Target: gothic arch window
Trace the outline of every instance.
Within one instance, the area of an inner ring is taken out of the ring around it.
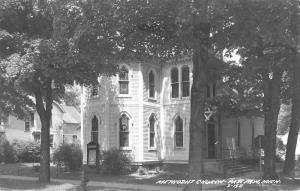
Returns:
[[[175,131],[174,138],[175,136],[175,147],[183,147],[183,121],[180,116],[177,116],[174,121]]]
[[[178,69],[176,68],[172,68],[171,71],[171,86],[172,90],[170,91],[172,91],[171,96],[173,98],[178,98],[179,96],[179,76]]]
[[[91,141],[95,143],[98,143],[98,119],[95,115],[92,120],[92,126],[91,137]]]
[[[155,143],[156,131],[156,127],[157,121],[155,115],[156,114],[151,114],[150,118],[149,119],[149,148],[155,148],[156,144]]]
[[[149,72],[148,79],[149,93],[149,97],[152,98],[156,97],[155,96],[155,76],[153,71],[152,70]]]
[[[120,148],[129,147],[129,121],[130,121],[128,116],[126,114],[122,114],[119,120],[119,144]]]
[[[119,73],[119,94],[129,94],[129,70],[123,65],[120,70]]]
[[[184,66],[183,68],[182,66],[181,72],[182,76],[181,74],[181,83],[182,81],[181,87],[182,97],[189,97],[190,93],[190,85],[189,72],[189,68],[188,66]]]

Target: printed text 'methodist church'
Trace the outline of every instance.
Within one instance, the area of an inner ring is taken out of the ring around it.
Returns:
[[[107,150],[113,148],[124,150],[132,156],[134,162],[140,164],[163,163],[188,163],[189,149],[190,100],[192,80],[192,61],[189,57],[175,62],[168,62],[157,64],[137,62],[124,62],[119,64],[120,71],[116,76],[108,77],[103,76],[99,78],[99,87],[83,88],[82,105],[82,137],[83,159],[85,164],[87,161],[87,144],[91,142],[98,142],[100,146],[100,150]],[[259,135],[263,134],[263,118],[257,117],[247,117],[245,116],[233,117],[225,113],[215,112],[207,121],[204,133],[204,137],[199,137],[204,143],[202,150],[206,161],[214,162],[218,159],[226,158],[229,150],[235,147],[243,149],[246,153],[250,153],[253,139]],[[211,81],[207,87],[207,97],[212,97],[222,93],[221,89],[216,81]],[[89,156],[90,164],[94,160],[93,156]]]

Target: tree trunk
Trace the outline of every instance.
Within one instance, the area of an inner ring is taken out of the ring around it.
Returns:
[[[189,129],[190,129],[189,152],[189,179],[193,180],[197,180],[202,178],[203,172],[203,137],[204,139],[203,133],[205,129],[205,119],[204,115],[205,109],[206,92],[207,80],[207,64],[208,60],[209,40],[209,36],[210,26],[207,17],[207,13],[208,1],[195,1],[194,8],[196,11],[193,15],[192,21],[193,27],[192,35],[195,40],[193,47],[193,82],[191,92],[191,113]],[[202,184],[190,184],[185,187],[184,190],[202,190]]]
[[[273,75],[271,80],[267,71],[263,75],[263,80],[264,102],[264,115],[265,117],[264,122],[265,134],[264,151],[265,155],[264,160],[264,168],[263,179],[278,179],[276,171],[275,161],[276,149],[276,135],[278,116],[280,108],[280,97],[281,93],[280,90],[281,86],[282,70],[276,67],[273,67]]]
[[[40,170],[39,179],[40,183],[49,183],[50,181],[50,126],[52,115],[52,104],[53,102],[51,84],[51,79],[48,79],[45,86],[47,88],[41,89],[41,88],[35,91],[36,104],[36,108],[40,118],[41,122],[41,151],[40,166]]]
[[[297,61],[293,63],[293,71],[292,92],[292,116],[291,123],[289,131],[287,146],[286,155],[284,166],[283,173],[288,176],[294,177],[295,159],[295,153],[297,142],[298,135],[300,127],[300,77],[299,79],[300,73],[300,65],[299,67],[300,62],[298,61],[297,63]]]
[[[295,159],[295,153],[300,125],[300,71],[300,67],[299,52],[298,55],[295,49],[295,52],[296,56],[294,61],[293,59],[292,76],[293,79],[292,84],[292,114],[291,125],[289,131],[287,146],[285,162],[283,172],[285,175],[294,177]],[[299,18],[298,14],[299,10],[299,6],[297,6],[296,2],[294,2],[295,4],[292,11],[291,18],[291,30],[292,34],[295,38],[295,39],[299,38],[300,31],[299,28]]]

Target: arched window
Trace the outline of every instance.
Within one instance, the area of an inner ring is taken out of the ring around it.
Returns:
[[[155,79],[153,71],[150,71],[148,78],[149,79],[148,83],[149,82],[148,86],[149,84],[149,96],[150,98],[154,98],[155,96]]]
[[[149,146],[150,148],[154,148],[155,146],[155,133],[156,119],[154,114],[152,114],[149,119]]]
[[[182,97],[189,97],[190,92],[190,88],[189,73],[189,68],[186,66],[184,66],[181,71],[182,73],[182,88],[181,86],[182,93]]]
[[[183,120],[179,117],[181,116],[177,116],[175,119],[174,123],[175,125],[175,147],[183,147]]]
[[[129,74],[128,69],[124,66],[122,66],[119,73],[119,93],[122,94],[129,94]]]
[[[91,141],[95,143],[98,143],[98,119],[95,115],[92,120],[92,126],[91,137]]]
[[[121,149],[123,147],[129,147],[129,118],[124,114],[122,114],[120,118],[119,125],[120,123],[119,132],[119,140],[121,141],[119,141]]]
[[[179,81],[178,70],[177,68],[173,68],[171,71],[171,79],[172,95],[171,93],[172,97],[173,98],[178,98],[179,96]]]

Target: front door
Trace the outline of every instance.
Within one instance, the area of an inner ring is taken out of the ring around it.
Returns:
[[[207,137],[208,158],[215,158],[215,125],[211,123],[208,123],[207,126]]]

